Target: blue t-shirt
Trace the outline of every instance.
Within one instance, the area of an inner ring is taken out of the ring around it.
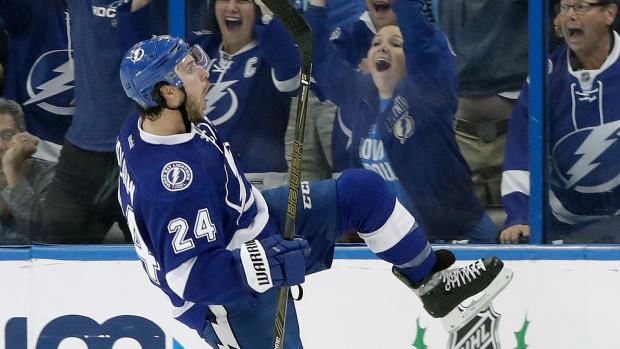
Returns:
[[[374,124],[370,129],[366,137],[363,137],[359,149],[359,157],[363,167],[377,173],[383,177],[392,191],[396,194],[398,199],[412,214],[416,212],[413,204],[394,171],[386,154],[383,142],[377,133],[377,128]],[[384,101],[389,102],[389,100]]]
[[[125,95],[120,81],[119,67],[124,55],[135,43],[149,38],[154,31],[150,24],[150,10],[157,7],[152,3],[133,13],[116,11],[120,1],[106,0],[67,0],[71,18],[71,34],[73,41],[75,72],[75,115],[66,136],[71,143],[86,150],[108,152],[114,151],[116,138],[125,119],[135,108],[135,103]],[[167,21],[161,21],[164,25]]]

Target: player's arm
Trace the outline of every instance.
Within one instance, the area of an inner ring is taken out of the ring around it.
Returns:
[[[296,92],[299,87],[299,82],[301,71],[301,54],[296,46],[293,38],[284,26],[281,21],[268,10],[266,6],[262,5],[261,9],[263,16],[257,22],[254,28],[266,61],[271,68],[272,81],[277,89],[282,92]]]
[[[521,237],[529,236],[529,203],[530,187],[529,152],[529,81],[524,86],[513,110],[509,125],[502,177],[501,193],[503,206],[507,214],[507,219],[504,225],[504,230],[499,238],[504,243],[513,243]]]
[[[274,287],[289,286],[303,283],[305,276],[305,266],[304,257],[309,254],[309,247],[307,241],[303,240],[289,241],[283,239],[281,235],[274,235],[267,238],[251,240],[245,243],[239,248],[230,251],[223,248],[209,249],[192,257],[167,273],[166,280],[176,294],[184,299],[195,303],[212,304],[226,304],[257,293],[262,293]]]
[[[212,204],[224,202],[225,198],[215,198],[222,193],[208,190],[198,190],[191,197],[183,196],[183,205],[176,205],[176,214],[167,214],[167,218],[152,228],[161,231],[164,269],[166,282],[178,296],[190,302],[208,304],[225,304],[275,287],[294,285],[303,282],[305,273],[304,257],[309,251],[307,241],[283,241],[280,235],[262,238],[271,234],[259,222],[265,222],[268,216],[267,209],[259,210],[254,220],[256,224],[234,230],[224,227],[224,221],[232,217],[225,215],[222,207]],[[229,247],[230,241],[237,240],[236,234],[257,237],[236,248]]]

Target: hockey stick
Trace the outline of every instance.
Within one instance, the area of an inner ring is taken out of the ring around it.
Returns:
[[[291,166],[289,174],[289,187],[287,205],[287,212],[283,237],[289,241],[294,238],[297,203],[301,174],[302,153],[306,120],[306,114],[312,66],[313,41],[311,29],[303,17],[289,0],[262,0],[265,5],[278,17],[293,37],[301,53],[302,60],[301,77],[293,145]],[[281,349],[284,345],[285,323],[290,287],[280,287],[276,313],[273,349]]]

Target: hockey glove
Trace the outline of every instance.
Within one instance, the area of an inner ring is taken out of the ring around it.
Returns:
[[[262,293],[273,287],[288,286],[298,285],[304,282],[305,276],[305,262],[304,257],[308,256],[310,252],[310,248],[308,243],[305,239],[288,240],[284,240],[281,235],[275,235],[259,241],[255,240],[248,241],[240,248],[233,251],[233,255],[238,264],[238,268],[242,279],[247,286],[258,293]]]

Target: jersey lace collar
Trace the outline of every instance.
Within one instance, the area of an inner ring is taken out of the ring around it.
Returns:
[[[179,134],[164,136],[155,135],[147,132],[143,130],[142,125],[142,120],[141,117],[138,121],[138,128],[140,137],[144,142],[157,145],[171,145],[185,143],[193,139],[196,133],[195,128],[191,126],[191,131],[188,133]]]

